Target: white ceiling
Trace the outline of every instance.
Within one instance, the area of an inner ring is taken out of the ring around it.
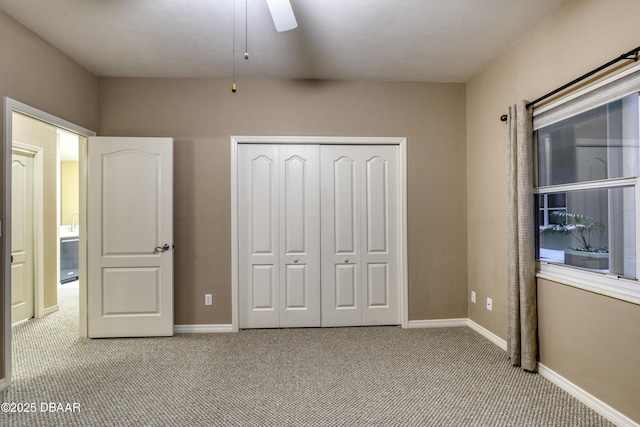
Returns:
[[[298,29],[277,34],[264,0],[248,0],[248,62],[242,58],[245,48],[245,0],[236,0],[236,73],[238,77],[249,77],[464,82],[504,51],[566,0],[290,0],[298,22]],[[0,0],[0,8],[98,76],[159,77],[230,77],[232,72],[232,44],[233,0]]]

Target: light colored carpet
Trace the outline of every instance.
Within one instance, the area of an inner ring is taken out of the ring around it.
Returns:
[[[396,327],[260,330],[242,331],[236,334],[197,335],[184,334],[169,338],[91,340],[78,339],[77,289],[63,287],[60,292],[61,312],[14,327],[14,383],[8,391],[0,393],[2,402],[35,403],[38,413],[0,413],[0,426],[128,426],[307,425],[330,426],[383,425],[406,426],[610,426],[606,420],[540,376],[511,367],[503,351],[468,328],[427,329],[404,330]],[[41,404],[46,402],[80,404],[80,411],[67,413],[41,413]]]

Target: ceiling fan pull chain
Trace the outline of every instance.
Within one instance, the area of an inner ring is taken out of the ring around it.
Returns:
[[[245,0],[245,49],[244,58],[245,60],[249,60],[248,46],[248,0]]]
[[[236,93],[237,89],[235,81],[235,26],[236,4],[236,0],[233,0],[232,9],[232,85],[231,89],[233,93]]]

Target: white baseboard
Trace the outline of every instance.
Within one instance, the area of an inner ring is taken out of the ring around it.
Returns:
[[[51,306],[44,309],[43,314],[45,316],[51,314],[60,310],[59,307],[60,306],[56,304],[56,305]]]
[[[468,320],[468,327],[469,327],[492,342],[505,351],[507,350],[507,343],[506,341],[482,326],[478,324],[470,319],[466,319]]]
[[[26,318],[28,319],[24,319],[11,324],[11,326],[12,328],[22,324],[28,322],[34,319],[32,318]]]
[[[408,321],[407,326],[408,329],[415,328],[433,328],[456,327],[461,327],[468,326],[468,319],[464,318],[456,318],[452,319],[447,319],[425,320],[420,320]]]
[[[198,324],[194,325],[174,325],[174,333],[224,333],[235,332],[231,324]]]
[[[639,427],[640,425],[623,414],[600,400],[577,386],[568,380],[542,364],[538,362],[538,373],[595,411],[616,425],[622,427]]]

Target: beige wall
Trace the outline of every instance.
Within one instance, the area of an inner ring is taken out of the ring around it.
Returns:
[[[60,225],[72,225],[72,215],[79,213],[79,161],[62,161],[60,164],[60,173],[61,177],[60,181],[61,201],[61,208]],[[76,225],[80,224],[77,216],[74,221],[75,226]]]
[[[44,285],[44,305],[45,309],[57,304],[58,260],[58,250],[59,246],[58,239],[57,208],[57,133],[56,128],[50,125],[23,115],[13,113],[13,141],[43,148],[43,227],[44,239],[43,243]]]
[[[98,82],[97,78],[4,13],[0,11],[0,98],[9,97],[52,114],[89,129],[98,129]],[[4,189],[4,169],[0,175],[0,188]],[[4,120],[0,120],[0,135],[4,135]],[[4,317],[0,321],[0,335],[4,330]],[[0,364],[0,377],[4,377],[2,364]],[[0,164],[3,170],[5,159],[1,158]],[[2,358],[4,353],[4,338],[2,338]],[[4,275],[3,266],[0,264],[0,274]],[[3,307],[5,301],[0,301]],[[5,259],[3,254],[0,258]]]
[[[637,305],[587,292],[571,287],[540,279],[538,283],[540,362],[562,376],[571,380],[574,384],[612,406],[637,422],[640,421],[640,409],[638,405],[640,397],[639,351],[640,335],[640,309]]]
[[[115,136],[171,136],[175,138],[175,324],[226,324],[231,322],[230,135],[407,136],[408,140],[409,317],[416,320],[466,317],[466,224],[464,84],[263,80],[239,79],[237,94],[230,93],[230,79],[146,79],[102,78],[100,82],[100,134]],[[205,293],[213,293],[214,306],[206,308],[203,303]]]
[[[467,83],[467,159],[468,257],[469,290],[477,291],[479,304],[469,304],[469,317],[501,337],[506,339],[506,270],[506,125],[499,121],[499,116],[507,112],[507,106],[523,99],[534,99],[637,46],[640,3],[636,0],[573,0],[568,2]],[[613,305],[608,298],[573,289],[568,292],[562,285],[546,282],[540,285],[540,352],[542,363],[640,423],[640,406],[629,403],[630,396],[639,396],[637,385],[640,381],[640,343],[638,315],[640,306],[620,302]],[[608,372],[616,364],[616,374],[627,372],[627,386],[609,377]],[[491,313],[484,308],[486,297],[493,297],[494,308]],[[572,344],[573,351],[562,351],[561,342]],[[612,334],[606,341],[593,338],[603,335]],[[583,311],[587,312],[572,321],[573,315]],[[602,352],[602,345],[611,347]],[[594,325],[600,325],[599,329],[593,330]]]

